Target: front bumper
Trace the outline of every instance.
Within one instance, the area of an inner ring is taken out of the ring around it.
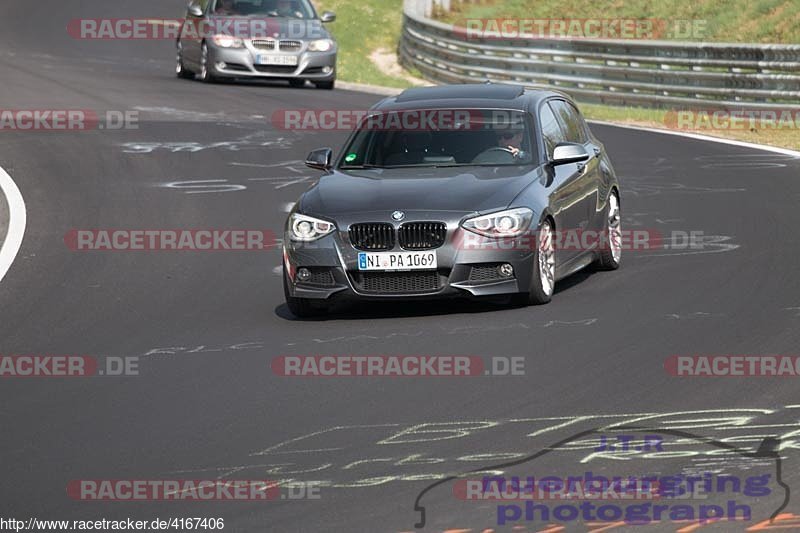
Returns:
[[[291,297],[323,300],[335,298],[371,300],[424,299],[510,295],[529,292],[532,275],[534,254],[526,242],[520,242],[518,246],[506,240],[502,246],[482,246],[478,249],[468,249],[461,245],[466,231],[457,226],[448,228],[448,237],[444,245],[436,249],[438,267],[436,271],[407,271],[363,272],[358,269],[358,250],[351,245],[346,231],[338,231],[311,243],[303,243],[284,238],[283,259],[289,293]],[[513,265],[513,276],[505,278],[497,274],[497,266],[506,263]],[[296,273],[299,268],[306,268],[312,273],[311,279],[304,282],[297,280]],[[397,245],[393,251],[404,251]]]
[[[254,47],[251,42],[246,42],[245,48],[224,48],[209,44],[209,70],[215,77],[228,78],[262,78],[285,79],[306,79],[314,81],[333,81],[336,77],[336,71],[337,51],[336,47],[327,52],[307,52],[307,43],[303,43],[302,48],[295,52],[260,50]],[[284,66],[262,65],[257,64],[258,55],[273,55],[295,57],[297,61],[297,66]]]

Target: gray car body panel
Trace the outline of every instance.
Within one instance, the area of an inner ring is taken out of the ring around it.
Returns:
[[[436,250],[439,268],[450,273],[446,284],[437,293],[426,293],[418,297],[434,297],[462,295],[482,296],[528,292],[532,278],[534,252],[526,243],[507,249],[466,249],[458,245],[468,232],[460,226],[463,221],[474,216],[517,207],[533,209],[534,217],[530,230],[535,232],[546,218],[552,218],[557,229],[604,230],[604,214],[612,190],[619,190],[619,184],[603,145],[588,131],[586,147],[591,159],[582,164],[549,165],[538,122],[538,110],[551,99],[573,100],[556,91],[522,90],[514,98],[492,99],[493,94],[514,95],[514,90],[504,85],[470,85],[409,90],[399,97],[386,98],[371,109],[378,111],[433,109],[497,109],[525,111],[533,116],[539,163],[532,165],[485,167],[421,167],[345,170],[340,168],[342,158],[301,196],[293,211],[333,222],[337,228],[335,232],[309,244],[292,241],[287,234],[284,243],[285,258],[297,266],[335,268],[337,286],[323,289],[289,285],[291,296],[324,299],[338,293],[361,298],[415,298],[414,294],[392,295],[358,294],[348,273],[357,271],[358,250],[350,244],[348,233],[351,224],[366,222],[392,223],[396,229],[402,224],[417,221],[446,223],[448,230],[446,243]],[[492,283],[473,284],[467,280],[470,265],[503,262],[513,264],[516,279]],[[561,279],[591,263],[597,256],[597,250],[557,250],[557,279]],[[390,216],[396,209],[406,213],[402,222],[394,222]],[[488,93],[488,98],[476,98],[473,93]],[[393,251],[402,251],[397,243]]]

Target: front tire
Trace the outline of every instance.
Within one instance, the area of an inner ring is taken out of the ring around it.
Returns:
[[[608,246],[604,246],[594,266],[599,270],[614,270],[618,269],[620,265],[622,252],[621,211],[618,194],[616,191],[612,191],[609,197],[606,212],[605,232],[608,237]]]
[[[209,71],[209,52],[207,44],[204,41],[202,44],[201,51],[200,72],[197,79],[202,82],[207,83],[215,83],[218,79]]]
[[[194,79],[195,75],[194,73],[186,69],[183,63],[182,56],[182,48],[179,44],[178,47],[176,62],[176,76],[181,79]]]
[[[549,219],[545,219],[540,228],[539,233],[534,260],[534,274],[531,289],[529,293],[529,304],[534,305],[542,305],[550,302],[554,291],[555,279],[555,266],[556,268],[554,238],[552,225]]]
[[[533,261],[532,273],[529,292],[519,294],[511,300],[514,305],[541,305],[549,303],[552,299],[555,282],[555,265],[556,267],[553,227],[548,218],[542,224],[539,230]]]
[[[298,318],[313,318],[326,315],[328,308],[327,303],[313,301],[309,299],[292,297],[290,294],[288,283],[288,275],[284,265],[283,272],[283,285],[286,304],[292,314]]]

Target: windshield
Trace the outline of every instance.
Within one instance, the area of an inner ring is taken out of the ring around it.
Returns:
[[[300,19],[311,19],[315,18],[315,13],[311,5],[308,0],[216,0],[214,8],[212,11],[214,15],[227,16],[249,16],[280,17]]]
[[[532,130],[525,113],[519,111],[499,110],[408,110],[396,112],[371,114],[364,119],[343,154],[339,169],[370,168],[464,166],[504,166],[536,163],[534,153],[531,149]]]

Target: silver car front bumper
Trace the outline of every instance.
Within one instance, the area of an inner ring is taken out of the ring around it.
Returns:
[[[282,51],[256,48],[251,41],[246,41],[244,48],[224,48],[209,44],[209,56],[208,67],[211,74],[217,77],[293,79],[297,78],[315,81],[333,81],[336,76],[337,49],[335,45],[329,52],[311,52],[307,50],[308,43],[304,42],[298,50],[292,51]],[[292,62],[296,61],[296,65],[273,65],[263,64],[265,59],[270,58],[292,58]]]

